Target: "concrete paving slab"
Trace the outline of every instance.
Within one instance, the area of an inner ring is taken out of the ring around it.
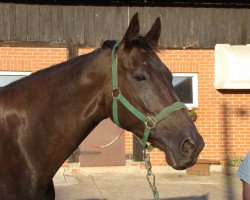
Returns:
[[[78,184],[64,185],[59,185],[55,184],[56,200],[97,200],[104,199],[98,188],[96,186],[91,177],[92,176],[80,175],[71,175],[78,180]]]
[[[200,176],[184,175],[180,176],[161,174],[158,178],[158,185],[159,191],[163,199],[196,199],[205,200],[209,199],[214,200],[238,200],[242,199],[241,188],[241,183],[239,179],[235,176],[229,176],[222,174],[217,173],[213,173],[209,176]]]
[[[62,168],[58,170],[53,179],[54,185],[59,186],[66,186],[78,184],[78,182],[77,178],[69,175],[66,175],[64,171],[66,170]]]
[[[74,177],[78,182],[76,184],[61,186],[55,182],[56,196],[56,200],[123,200],[127,199],[134,200],[146,200],[153,199],[151,191],[145,176],[146,174],[145,170],[137,167],[128,166],[122,167],[110,167],[92,168],[92,170],[88,168],[78,168],[75,166],[71,166],[63,172],[68,176]],[[188,175],[182,172],[177,174],[171,173],[162,173],[165,171],[154,166],[153,169],[156,175],[156,184],[159,191],[160,197],[161,200],[189,200],[193,199],[202,200],[238,200],[242,199],[241,190],[241,181],[234,175],[230,175],[230,176],[219,173],[213,173],[209,176],[198,176]]]

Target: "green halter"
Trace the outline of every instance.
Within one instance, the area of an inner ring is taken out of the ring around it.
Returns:
[[[147,146],[147,142],[151,129],[153,129],[157,123],[166,118],[172,113],[184,108],[185,109],[187,109],[184,103],[180,102],[177,102],[167,107],[160,112],[155,116],[154,117],[146,116],[143,114],[132,105],[122,94],[119,88],[117,69],[117,59],[116,52],[119,45],[118,41],[114,46],[112,50],[112,79],[113,93],[112,91],[113,99],[113,119],[116,125],[121,126],[119,122],[118,115],[118,101],[123,104],[124,108],[125,107],[141,121],[145,124],[145,127],[143,139],[140,138],[136,136],[140,143],[143,145],[144,149],[146,149],[150,151],[155,147],[151,146],[153,145]]]

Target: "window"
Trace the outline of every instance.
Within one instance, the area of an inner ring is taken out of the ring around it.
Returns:
[[[0,71],[0,87],[2,87],[8,85],[8,84],[24,77],[31,74],[31,72],[15,71]]]
[[[197,73],[173,73],[173,84],[175,91],[180,99],[181,101],[185,103],[187,107],[198,107],[198,78]]]

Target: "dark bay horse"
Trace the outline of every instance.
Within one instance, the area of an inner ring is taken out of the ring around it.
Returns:
[[[112,88],[111,65],[111,56],[114,42],[106,41],[101,47],[93,52],[37,72],[0,89],[0,199],[11,200],[45,200],[55,199],[55,195],[52,177],[68,157],[88,135],[95,126],[104,119],[109,117],[113,120],[112,102],[116,92]],[[144,36],[139,36],[139,25],[138,14],[135,14],[131,21],[127,30],[116,51],[117,70],[119,85],[119,90],[136,109],[148,117],[155,116],[165,108],[179,101],[172,84],[172,75],[168,68],[162,63],[155,53],[160,35],[161,23],[159,17],[155,22],[149,32]],[[151,127],[148,141],[155,146],[166,153],[166,159],[169,165],[176,169],[184,169],[193,165],[197,160],[199,154],[204,147],[204,143],[186,110],[181,108],[164,117],[160,122]],[[119,122],[122,127],[142,138],[145,126],[150,125],[142,122],[122,104],[117,102]]]

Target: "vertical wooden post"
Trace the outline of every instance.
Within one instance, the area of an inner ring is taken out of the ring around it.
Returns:
[[[141,144],[133,134],[133,157],[134,161],[143,161],[143,146]]]
[[[68,60],[73,58],[77,56],[78,56],[78,44],[74,42],[68,42],[67,48],[68,54]],[[78,163],[79,161],[80,151],[78,146],[77,148],[71,155],[68,159],[68,162],[71,163]]]
[[[67,48],[68,52],[68,60],[73,58],[77,56],[78,56],[78,44],[74,42],[68,42]]]

